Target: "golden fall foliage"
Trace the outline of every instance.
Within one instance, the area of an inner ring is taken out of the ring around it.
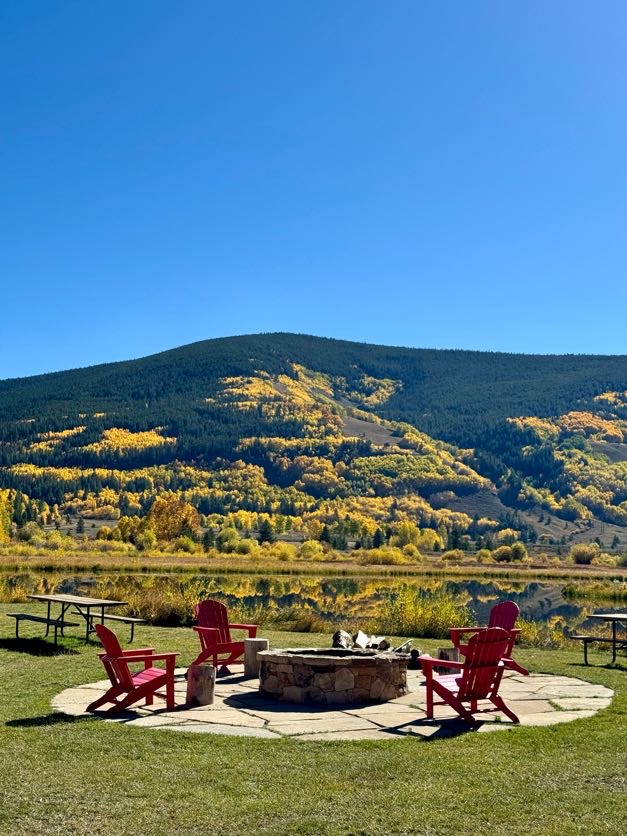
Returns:
[[[38,441],[32,443],[28,449],[31,451],[46,451],[51,450],[56,446],[60,444],[63,439],[72,437],[85,431],[86,426],[79,426],[59,431],[53,431],[37,434]]]
[[[555,423],[548,419],[544,419],[531,416],[527,417],[508,418],[507,422],[515,426],[521,430],[532,430],[538,439],[544,440],[555,439],[559,437],[560,433],[560,429]]]
[[[360,380],[360,390],[353,389],[347,393],[347,397],[351,400],[362,404],[366,406],[378,406],[384,403],[402,387],[402,382],[387,378],[377,378],[363,374]]]
[[[598,402],[616,406],[622,406],[627,405],[627,392],[609,391],[610,392],[605,392],[595,396],[594,400]]]
[[[595,437],[602,440],[620,443],[624,442],[624,426],[625,422],[611,421],[589,412],[582,412],[572,411],[560,417],[557,422],[559,427],[568,432],[581,434],[587,437]]]
[[[83,448],[95,452],[122,452],[162,446],[175,443],[177,439],[170,437],[165,437],[158,432],[162,429],[158,428],[148,431],[132,432],[128,430],[119,428],[111,428],[103,431],[102,439]]]
[[[0,542],[6,542],[10,539],[11,525],[12,499],[12,491],[0,489]]]
[[[159,541],[169,541],[186,534],[191,535],[198,535],[200,528],[200,517],[196,509],[188,503],[182,501],[175,495],[157,497],[146,518],[146,526],[151,529]]]

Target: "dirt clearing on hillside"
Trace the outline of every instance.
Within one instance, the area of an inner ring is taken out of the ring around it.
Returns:
[[[398,445],[403,439],[399,436],[394,434],[392,430],[374,423],[352,417],[345,417],[342,419],[343,429],[343,434],[347,436],[363,438],[370,441],[374,444],[383,446],[395,444]]]

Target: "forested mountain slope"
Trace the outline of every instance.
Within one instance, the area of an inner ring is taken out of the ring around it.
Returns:
[[[379,409],[381,416],[417,424],[427,433],[460,444],[472,444],[480,431],[509,416],[524,415],[548,416],[563,413],[582,404],[589,404],[597,393],[627,389],[627,357],[578,355],[546,356],[463,351],[394,348],[290,334],[264,334],[204,341],[136,360],[21,379],[0,381],[0,408],[3,419],[22,419],[37,410],[52,417],[73,409],[97,412],[123,409],[134,420],[140,420],[145,409],[176,410],[187,417],[203,398],[215,391],[222,377],[253,374],[259,370],[274,374],[291,374],[293,362],[347,381],[349,387],[359,388],[364,376],[390,379],[402,383]]]
[[[350,536],[366,542],[374,531],[402,519],[451,539],[451,531],[480,540],[512,527],[532,539],[537,533],[516,514],[535,509],[581,525],[594,518],[622,526],[627,524],[627,357],[523,355],[383,347],[291,334],[265,334],[205,341],[137,360],[0,382],[0,488],[11,489],[16,520],[65,512],[111,519],[147,516],[158,494],[173,493],[205,515],[268,514],[277,526],[299,528],[312,537],[323,526],[348,527]],[[482,520],[481,507],[493,514]]]

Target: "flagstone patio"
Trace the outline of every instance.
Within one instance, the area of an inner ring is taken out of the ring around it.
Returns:
[[[74,716],[92,716],[134,727],[227,735],[237,735],[275,739],[290,737],[300,740],[316,741],[350,739],[391,740],[410,735],[426,739],[458,734],[469,729],[448,707],[436,707],[434,720],[426,719],[424,679],[419,671],[407,671],[409,694],[388,702],[346,707],[317,707],[280,702],[258,693],[258,679],[246,679],[238,673],[217,680],[214,703],[207,707],[185,708],[186,689],[185,670],[177,670],[176,693],[177,709],[170,711],[165,710],[163,701],[157,699],[153,706],[139,706],[112,716],[85,714],[85,707],[110,685],[106,680],[64,690],[51,701],[55,711]],[[589,717],[610,705],[613,690],[570,677],[534,674],[527,677],[512,673],[503,679],[499,693],[519,717],[523,726],[547,726]],[[494,731],[517,728],[503,716],[487,714],[478,731]]]

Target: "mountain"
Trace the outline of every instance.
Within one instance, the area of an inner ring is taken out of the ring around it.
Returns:
[[[557,540],[611,533],[615,540],[627,522],[627,356],[548,356],[385,347],[277,332],[204,341],[140,359],[0,382],[0,488],[19,492],[13,514],[17,522],[68,512],[86,518],[144,517],[159,493],[172,492],[204,515],[269,514],[275,525],[316,533],[320,526],[339,530],[338,541],[373,538],[373,527],[383,530],[404,521],[439,532],[450,544],[461,537],[482,545],[504,530],[513,529],[523,538]]]

